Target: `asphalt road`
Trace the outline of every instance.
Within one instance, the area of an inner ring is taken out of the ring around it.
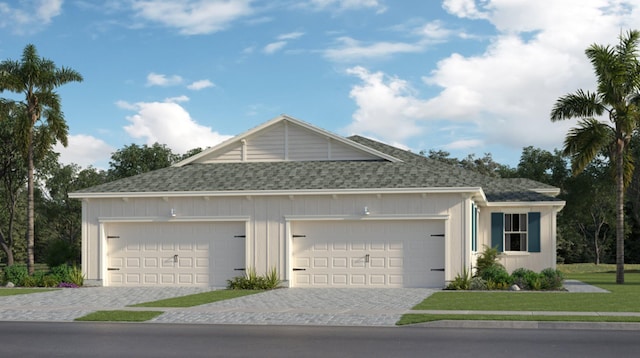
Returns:
[[[640,331],[593,330],[457,329],[439,329],[419,327],[333,327],[277,326],[198,325],[158,324],[3,322],[0,322],[0,357],[169,357],[417,357],[509,357],[636,357],[640,349]]]

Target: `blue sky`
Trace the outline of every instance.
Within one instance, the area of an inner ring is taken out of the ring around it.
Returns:
[[[195,147],[209,147],[284,113],[341,135],[360,134],[411,150],[445,150],[457,157],[490,152],[498,162],[516,166],[523,147],[531,145],[550,150],[561,147],[565,133],[575,122],[551,123],[548,115],[556,99],[566,93],[594,87],[594,76],[583,51],[592,43],[615,44],[620,33],[640,24],[640,2],[619,0],[337,0],[258,1],[244,0],[42,0],[0,1],[0,59],[19,59],[26,43],[34,43],[41,55],[80,72],[85,82],[60,86],[64,113],[70,129],[68,148],[57,147],[63,162],[107,168],[110,154],[128,144],[166,143],[177,154]]]

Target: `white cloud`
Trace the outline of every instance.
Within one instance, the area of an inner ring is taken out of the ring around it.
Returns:
[[[22,1],[12,6],[4,2],[0,2],[0,28],[7,27],[12,27],[13,31],[18,34],[29,34],[37,32],[41,30],[52,21],[52,19],[61,14],[62,10],[63,0],[38,0],[34,1]]]
[[[182,77],[176,75],[170,76],[163,74],[157,74],[152,72],[147,75],[147,86],[171,86],[180,84],[183,80]]]
[[[338,47],[326,49],[324,53],[325,58],[335,62],[354,62],[365,59],[376,58],[384,58],[397,53],[416,53],[424,50],[424,45],[418,43],[388,42],[378,42],[370,44],[362,44],[361,42],[349,37],[341,37],[337,39],[339,43]]]
[[[280,40],[288,40],[297,39],[303,36],[305,34],[302,32],[290,32],[292,33],[283,34],[278,36],[277,39]]]
[[[191,149],[198,147],[207,147],[215,145],[231,137],[222,135],[205,126],[198,124],[182,106],[174,101],[164,102],[139,102],[134,104],[137,114],[125,117],[131,124],[124,127],[125,131],[133,138],[144,140],[146,144],[150,145],[156,142],[166,145],[176,153],[184,153]]]
[[[199,80],[192,83],[187,86],[187,88],[191,90],[198,91],[206,88],[213,87],[216,85],[208,79],[203,79],[205,80]]]
[[[268,44],[264,47],[263,52],[267,54],[272,54],[282,49],[288,43],[285,41],[279,41]]]
[[[68,146],[64,147],[60,144],[54,145],[54,151],[60,153],[59,161],[64,164],[77,164],[84,168],[92,165],[102,169],[106,169],[110,156],[116,150],[102,140],[89,135],[79,134],[81,135],[68,135]]]
[[[434,70],[422,78],[434,93],[421,94],[411,89],[411,84],[400,78],[389,76],[382,72],[373,73],[358,67],[349,71],[358,76],[362,82],[353,86],[350,95],[358,106],[349,129],[366,131],[374,136],[399,140],[403,138],[436,136],[449,141],[447,149],[475,148],[483,152],[488,145],[518,152],[525,146],[532,145],[546,149],[561,148],[568,129],[575,125],[575,121],[552,123],[549,119],[550,110],[559,97],[579,89],[592,90],[596,86],[592,68],[583,51],[592,43],[616,44],[621,29],[640,22],[640,4],[628,1],[610,0],[518,1],[486,0],[472,1],[448,0],[443,7],[456,16],[488,21],[496,30],[484,51],[467,56],[455,53],[438,61]],[[444,126],[454,125],[458,130],[446,133],[434,133],[430,128],[436,124]],[[438,31],[437,25],[431,33],[447,35]]]
[[[250,15],[253,11],[250,5],[251,0],[184,0],[180,1],[170,0],[136,0],[131,4],[138,16],[142,18],[160,23],[166,26],[179,29],[181,34],[188,35],[210,34],[226,29],[231,23],[240,18]]]
[[[426,112],[424,110],[425,102],[414,97],[412,89],[407,82],[397,78],[389,78],[381,72],[372,73],[361,67],[354,67],[347,70],[348,74],[356,76],[361,80],[362,84],[354,86],[349,94],[359,107],[353,116],[354,120],[347,128],[347,132],[369,135],[380,138],[387,142],[399,142],[420,134],[423,130],[417,125],[416,121],[423,118]]]
[[[182,96],[172,97],[170,97],[165,99],[165,102],[174,103],[187,102],[191,99],[190,98],[184,95],[180,95]]]
[[[375,0],[310,0],[309,3],[310,6],[318,10],[335,10],[339,11],[354,10],[370,8],[376,10],[376,13],[381,13],[385,12],[387,8],[383,5],[381,1]]]

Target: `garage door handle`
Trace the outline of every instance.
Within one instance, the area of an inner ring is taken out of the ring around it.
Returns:
[[[304,268],[293,268],[293,271],[306,271],[306,269]]]
[[[120,268],[107,268],[108,271],[116,271],[120,270]]]
[[[443,268],[438,268],[436,269],[432,269],[429,271],[439,271],[443,272],[446,270]]]
[[[247,269],[243,268],[234,268],[234,271],[244,271]]]

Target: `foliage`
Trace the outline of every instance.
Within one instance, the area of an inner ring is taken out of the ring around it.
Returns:
[[[65,281],[72,284],[73,284],[77,286],[83,286],[84,282],[84,276],[80,267],[74,265],[69,269],[68,274],[68,281]]]
[[[540,274],[541,284],[541,290],[558,290],[562,288],[564,279],[564,276],[560,270],[549,268],[545,268],[547,269],[542,270]]]
[[[488,290],[488,286],[486,280],[485,280],[480,277],[474,277],[470,279],[469,289],[472,290]]]
[[[453,281],[448,284],[446,288],[448,290],[466,290],[470,289],[470,286],[471,276],[468,270],[465,268],[462,273],[460,273],[455,277]]]
[[[277,288],[280,283],[279,277],[275,268],[272,268],[265,276],[257,275],[255,268],[249,268],[244,276],[239,276],[227,281],[229,289],[238,290],[265,290]]]
[[[145,144],[141,146],[134,144],[128,145],[112,154],[110,163],[110,168],[108,172],[109,180],[114,180],[124,178],[167,167],[173,164],[178,158],[167,146],[156,142],[151,147]]]
[[[519,288],[523,290],[539,290],[541,287],[540,275],[532,270],[524,268],[518,268],[512,272],[511,277],[511,283],[518,285]]]
[[[493,248],[485,246],[484,251],[479,254],[476,261],[476,271],[475,276],[483,277],[484,271],[492,267],[497,266],[502,266],[496,261],[498,260],[499,252],[497,248]]]
[[[577,126],[569,130],[564,143],[564,153],[570,156],[573,173],[580,173],[596,156],[605,155],[615,165],[616,205],[616,282],[620,284],[624,283],[624,188],[631,182],[634,167],[629,148],[633,134],[640,126],[638,119],[640,102],[640,61],[638,61],[638,44],[640,40],[640,31],[629,31],[620,35],[618,46],[613,47],[593,44],[585,52],[593,67],[596,76],[597,88],[596,92],[579,90],[561,97],[556,102],[551,112],[551,120],[556,121],[574,118],[580,118]],[[605,115],[610,122],[598,120]]]
[[[16,264],[11,266],[5,267],[3,271],[3,284],[11,282],[18,286],[21,286],[24,280],[28,275],[27,267],[23,265],[18,265]]]
[[[74,261],[77,255],[72,244],[67,241],[58,239],[49,242],[46,258],[46,264],[50,267],[54,267],[62,265]]]
[[[492,290],[495,289],[507,289],[511,283],[511,279],[509,274],[505,268],[501,265],[494,265],[485,269],[479,277],[480,277],[486,281],[488,289]]]
[[[35,162],[46,155],[58,141],[65,147],[67,143],[68,127],[64,119],[59,96],[53,89],[70,82],[79,82],[83,80],[82,76],[77,72],[69,68],[62,67],[58,68],[53,61],[39,56],[34,45],[28,44],[23,51],[21,61],[7,60],[0,62],[0,92],[7,90],[11,92],[25,96],[24,101],[10,101],[20,115],[15,140],[21,148],[27,164],[27,230],[26,235],[27,257],[27,267],[30,274],[34,273],[35,259],[35,182],[34,178]]]

